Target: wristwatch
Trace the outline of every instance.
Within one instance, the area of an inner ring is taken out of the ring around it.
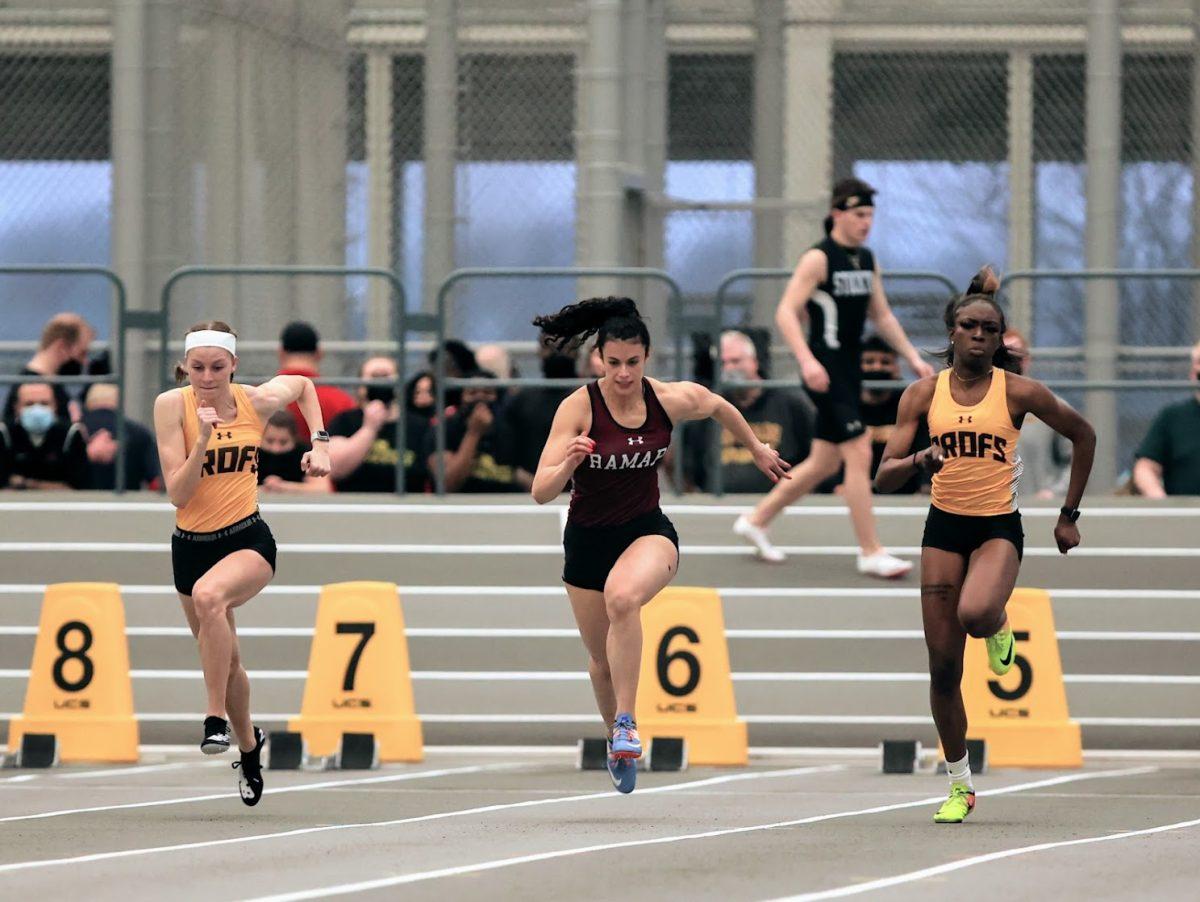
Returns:
[[[1060,514],[1069,520],[1069,522],[1074,523],[1078,520],[1081,514],[1080,509],[1064,506],[1060,508]]]
[[[328,432],[324,430],[313,431],[311,435],[311,442],[330,442],[330,436]]]

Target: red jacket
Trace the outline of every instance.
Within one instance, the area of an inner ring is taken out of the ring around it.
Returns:
[[[315,386],[324,424],[326,429],[335,416],[358,406],[356,401],[346,392],[334,386],[324,385]],[[298,404],[294,403],[287,408],[296,421],[301,440],[307,443],[312,432],[300,411]],[[296,368],[279,370],[278,375],[300,375],[316,380],[319,375],[317,371]]]

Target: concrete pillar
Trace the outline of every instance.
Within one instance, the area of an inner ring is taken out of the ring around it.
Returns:
[[[391,269],[394,262],[392,258],[395,191],[393,187],[392,144],[393,66],[391,53],[386,50],[371,50],[366,60],[365,115],[365,150],[368,180],[368,266]],[[373,279],[368,283],[367,339],[377,339],[391,334],[390,293],[388,286],[380,280]]]
[[[784,193],[784,117],[780,114],[784,107],[784,9],[779,0],[755,0],[756,44],[754,66],[754,139],[755,197],[780,198]],[[754,219],[754,265],[761,268],[785,266],[783,247],[783,211],[776,209],[763,209],[756,212]],[[752,324],[761,326],[770,325],[779,295],[779,285],[772,283],[759,281],[752,284],[754,298],[750,318]]]
[[[1121,46],[1119,0],[1091,0],[1087,25],[1086,98],[1086,195],[1087,199],[1086,260],[1088,268],[1112,268],[1118,265],[1118,247],[1121,219]],[[1119,321],[1119,287],[1117,282],[1088,282],[1085,289],[1085,349],[1086,375],[1089,380],[1115,379]],[[1099,438],[1091,484],[1097,492],[1110,492],[1115,484],[1118,431],[1117,398],[1113,391],[1093,391],[1088,394],[1086,410]]]
[[[840,0],[787,0],[784,27],[785,80],[784,85],[784,197],[798,205],[789,211],[783,234],[783,266],[793,267],[803,250],[823,236],[821,224],[827,212],[832,177],[833,115],[833,68],[834,56],[832,23],[840,8]]]
[[[112,107],[113,207],[111,234],[113,266],[127,286],[129,307],[136,310],[156,310],[159,306],[159,289],[178,261],[175,224],[176,66],[180,12],[175,0],[116,0],[113,8]],[[158,388],[156,365],[146,346],[147,332],[134,331],[126,344],[127,366],[125,409],[129,415],[145,421]]]
[[[458,92],[457,47],[457,0],[429,0],[426,6],[427,39],[425,57],[424,110],[425,211],[424,220],[423,310],[433,313],[438,286],[455,266],[456,182]]]
[[[1009,213],[1007,270],[1029,269],[1034,266],[1035,214],[1034,197],[1033,120],[1033,69],[1032,54],[1026,50],[1014,50],[1009,53],[1008,77]],[[1010,305],[1009,322],[1033,341],[1032,282],[1021,280],[1006,289]]]

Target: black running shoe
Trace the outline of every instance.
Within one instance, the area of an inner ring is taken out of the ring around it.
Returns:
[[[240,761],[233,763],[232,767],[241,771],[239,779],[239,791],[243,802],[248,806],[255,806],[261,798],[264,788],[262,773],[261,754],[268,735],[260,728],[255,727],[256,744],[252,752],[240,752]]]
[[[230,743],[230,727],[225,719],[215,716],[206,716],[204,723],[204,737],[200,745],[201,751],[207,755],[214,755],[223,753],[229,749]]]

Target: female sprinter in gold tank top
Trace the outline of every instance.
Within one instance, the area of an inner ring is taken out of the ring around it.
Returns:
[[[933,818],[938,823],[960,823],[974,807],[975,798],[966,749],[967,720],[960,690],[966,634],[986,641],[990,669],[1000,676],[1013,664],[1013,637],[1005,610],[1016,581],[1023,550],[1023,533],[1017,505],[1017,489],[1022,466],[1018,451],[1019,432],[1026,414],[1032,414],[1072,442],[1073,450],[1069,488],[1053,534],[1061,554],[1079,545],[1078,508],[1091,470],[1096,436],[1086,420],[1039,382],[1006,370],[1017,362],[1003,342],[1005,317],[995,298],[999,279],[986,266],[974,279],[966,294],[949,302],[944,317],[950,341],[944,355],[949,367],[908,387],[901,398],[895,431],[890,438],[874,483],[880,491],[894,491],[921,468],[933,474],[931,505],[922,541],[921,594],[924,629],[929,654],[931,710],[948,764],[951,794]],[[912,455],[907,455],[921,416],[927,417],[932,446]]]
[[[304,376],[280,375],[256,388],[232,383],[237,364],[235,332],[222,321],[194,325],[186,335],[184,364],[176,370],[177,380],[188,385],[158,395],[153,412],[160,458],[168,494],[177,511],[172,550],[174,582],[190,627],[198,640],[208,699],[201,749],[206,754],[218,754],[229,749],[231,725],[241,753],[239,791],[246,805],[256,805],[262,795],[261,752],[267,734],[251,724],[249,681],[240,659],[233,611],[259,593],[270,582],[275,570],[276,544],[257,507],[257,453],[266,419],[295,401],[313,430],[313,449],[304,456],[301,467],[311,476],[329,475],[328,442],[314,385]]]

